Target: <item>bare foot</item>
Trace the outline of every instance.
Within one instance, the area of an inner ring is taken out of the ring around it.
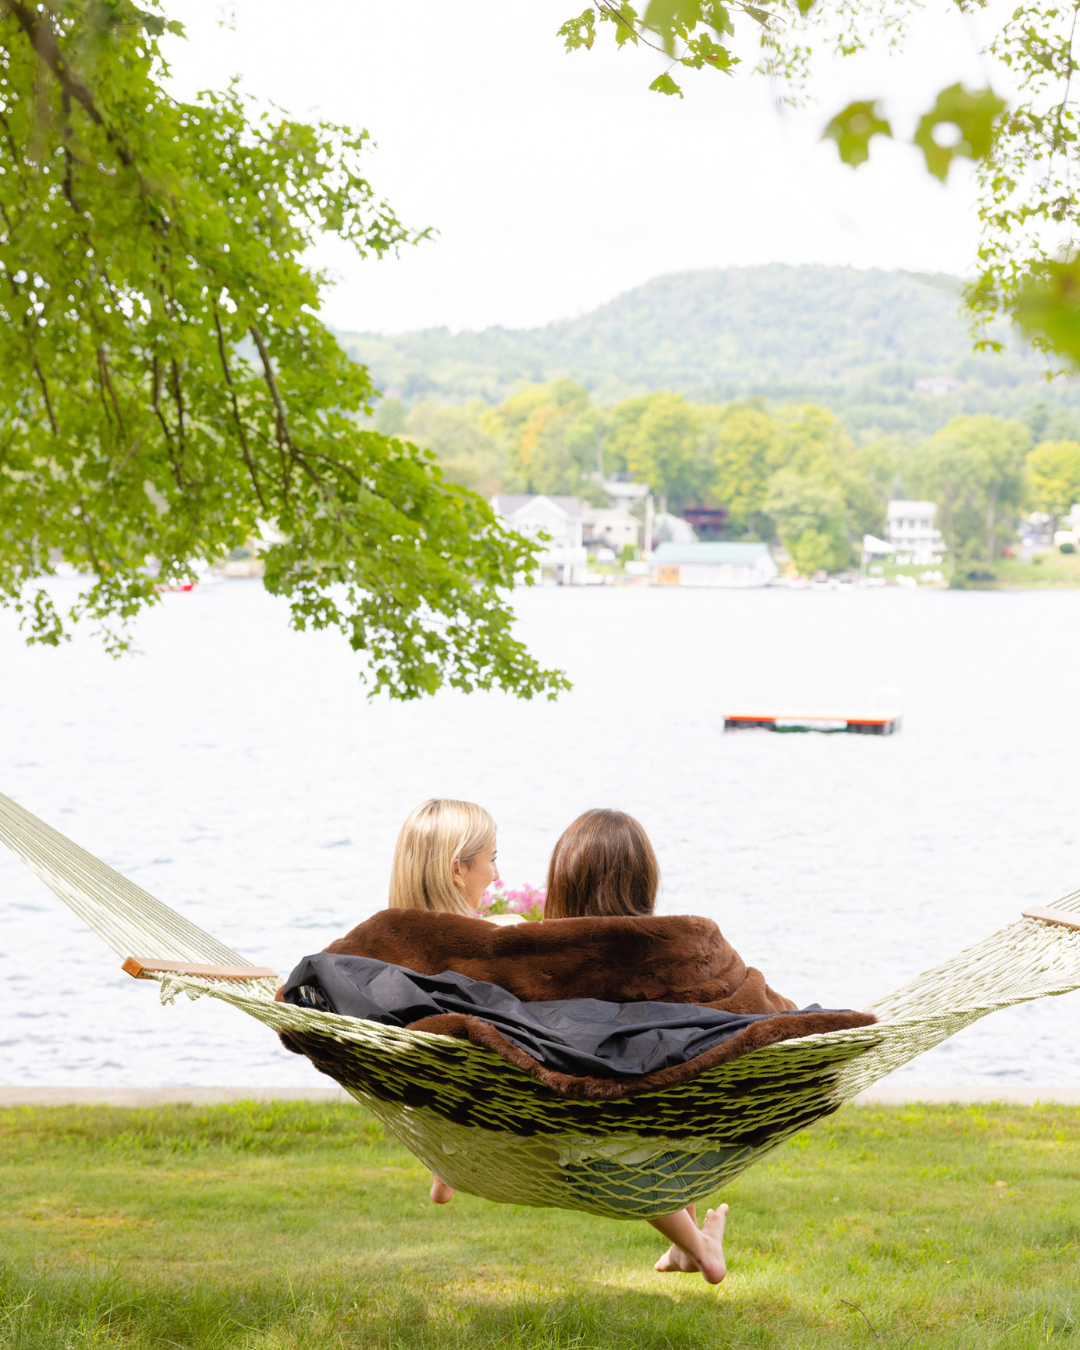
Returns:
[[[710,1284],[719,1284],[727,1274],[722,1245],[729,1205],[723,1204],[714,1210],[709,1210],[700,1229],[697,1224],[695,1207],[691,1206],[669,1215],[651,1218],[647,1221],[672,1244],[667,1253],[655,1264],[654,1269],[661,1273],[684,1272],[688,1273],[697,1272]]]
[[[699,1268],[695,1260],[674,1243],[668,1250],[654,1265],[654,1269],[661,1273],[698,1273]]]
[[[432,1184],[430,1192],[430,1199],[435,1204],[444,1204],[453,1199],[456,1192],[432,1172]]]
[[[718,1284],[723,1281],[727,1273],[722,1244],[728,1209],[728,1204],[723,1204],[717,1209],[708,1211],[701,1227],[701,1249],[697,1258],[697,1267],[708,1284]]]

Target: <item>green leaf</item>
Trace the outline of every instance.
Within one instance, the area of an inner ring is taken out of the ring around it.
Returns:
[[[836,142],[841,160],[854,167],[865,162],[869,156],[869,142],[873,135],[893,136],[889,122],[880,116],[877,101],[859,101],[851,104],[833,118],[825,129],[822,139],[831,138]]]
[[[698,0],[650,0],[642,20],[643,26],[656,33],[669,56],[674,53],[676,37],[687,38],[696,26],[703,21],[702,7]]]
[[[602,17],[615,25],[616,31],[615,35],[617,46],[620,48],[628,42],[637,45],[639,38],[637,25],[638,21],[637,11],[628,3],[623,2],[616,11],[613,6],[607,6],[601,11]]]
[[[739,63],[739,59],[733,56],[727,48],[712,41],[708,34],[702,34],[688,42],[687,53],[681,60],[682,65],[697,69],[705,67],[726,71]]]
[[[684,97],[681,89],[666,71],[656,78],[649,86],[649,90],[668,95],[677,95],[681,98]]]
[[[595,39],[595,10],[591,7],[580,15],[565,22],[557,31],[557,35],[564,38],[566,51],[570,51],[582,48],[591,49]]]
[[[722,3],[714,3],[704,9],[704,19],[718,36],[734,35],[734,27],[727,8]]]
[[[976,160],[986,157],[993,143],[995,121],[1005,109],[1006,104],[989,89],[970,93],[958,83],[940,92],[934,106],[920,121],[913,141],[923,151],[929,171],[944,182],[952,161],[957,155]],[[952,144],[939,144],[934,134],[937,127],[956,126],[959,138]]]
[[[1040,264],[1033,268],[1020,286],[1015,309],[1016,322],[1029,337],[1039,340],[1039,345],[1068,358],[1080,367],[1080,262]]]

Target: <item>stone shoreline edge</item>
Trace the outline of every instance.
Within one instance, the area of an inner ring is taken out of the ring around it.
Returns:
[[[0,1108],[15,1106],[103,1105],[134,1108],[171,1104],[213,1105],[245,1100],[278,1101],[346,1102],[352,1100],[341,1088],[313,1087],[219,1086],[0,1086]],[[911,1085],[885,1085],[862,1092],[850,1104],[855,1106],[919,1104],[1080,1105],[1080,1086],[1066,1087],[1017,1085],[996,1087],[988,1085]]]

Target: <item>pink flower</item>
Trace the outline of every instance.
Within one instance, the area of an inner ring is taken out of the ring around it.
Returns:
[[[481,898],[478,912],[482,915],[512,913],[521,915],[532,922],[542,919],[544,903],[546,898],[546,889],[525,884],[520,889],[508,890],[505,883],[500,879],[487,890]]]

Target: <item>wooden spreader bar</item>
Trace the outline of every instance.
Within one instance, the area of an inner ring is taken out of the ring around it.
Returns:
[[[1080,931],[1080,914],[1044,907],[1034,907],[1023,912],[1022,917],[1039,920],[1077,931]]]
[[[242,981],[266,978],[278,979],[277,972],[265,967],[216,965],[164,960],[156,958],[130,956],[122,963],[122,969],[135,978],[152,978],[157,973],[171,973],[234,981]]]

